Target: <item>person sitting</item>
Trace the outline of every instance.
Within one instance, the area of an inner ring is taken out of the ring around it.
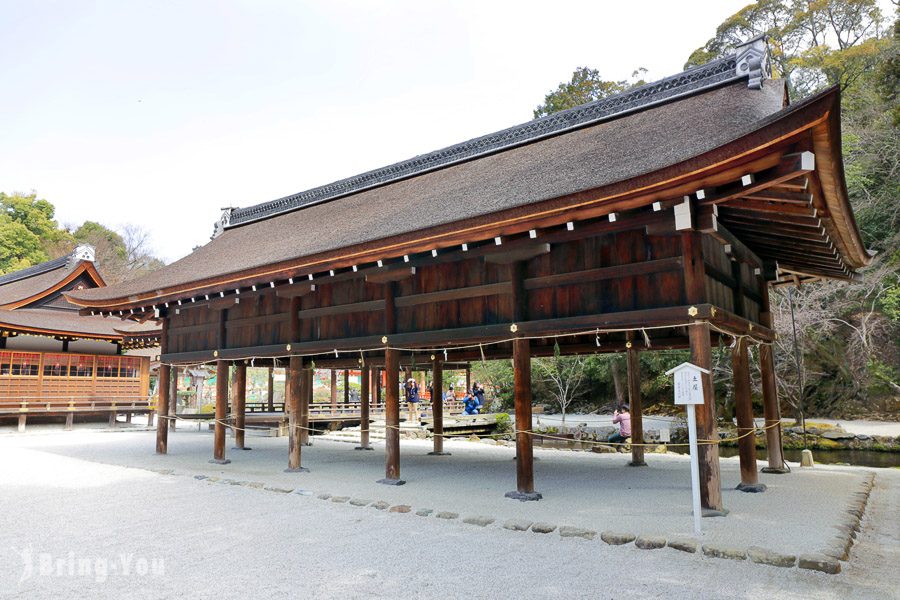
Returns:
[[[619,425],[619,431],[610,435],[608,439],[608,443],[625,443],[631,436],[631,417],[628,409],[628,405],[619,405],[615,411],[613,416],[612,423]]]
[[[475,415],[479,414],[479,408],[480,404],[476,396],[470,391],[466,395],[464,401],[464,414],[469,415]]]

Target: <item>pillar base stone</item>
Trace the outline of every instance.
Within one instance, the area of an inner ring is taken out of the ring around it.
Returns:
[[[743,492],[752,493],[759,493],[763,492],[767,489],[766,485],[762,483],[746,484],[742,482],[736,486],[736,489]]]
[[[228,459],[210,459],[208,462],[212,464],[217,464],[222,465],[229,464],[232,462]]]
[[[358,446],[353,449],[357,450],[361,450],[370,451],[374,450],[374,448],[370,446]]]
[[[630,461],[627,466],[636,467],[646,467],[648,466],[646,462],[642,461],[638,462]]]
[[[542,494],[535,492],[530,492],[510,491],[505,494],[505,497],[508,498],[525,502],[526,501],[537,501],[542,499]]]
[[[763,467],[761,470],[762,473],[771,474],[786,474],[791,473],[789,469],[781,467]]]
[[[285,474],[286,473],[302,473],[309,472],[309,469],[305,467],[298,467],[294,468],[288,468],[284,469]]]
[[[452,454],[449,452],[442,452],[444,451],[438,452],[433,451],[428,453],[429,456],[449,456]]]
[[[705,518],[721,517],[725,517],[729,514],[728,510],[724,508],[720,510],[708,508],[701,508],[701,516]]]
[[[394,479],[384,478],[377,480],[377,484],[378,483],[385,485],[397,486],[404,485],[406,481],[399,479]]]

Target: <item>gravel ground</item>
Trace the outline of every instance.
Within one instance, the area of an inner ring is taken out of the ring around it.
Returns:
[[[675,536],[691,534],[689,458],[675,454],[647,455],[648,468],[629,468],[630,454],[599,454],[536,449],[535,488],[545,496],[541,502],[517,502],[504,498],[505,492],[515,489],[515,468],[513,448],[456,440],[446,443],[453,456],[426,456],[432,445],[428,441],[404,440],[401,444],[401,475],[408,485],[393,487],[375,483],[384,475],[383,442],[372,452],[356,452],[351,444],[316,440],[314,446],[303,449],[303,463],[311,473],[283,473],[287,460],[287,438],[247,437],[253,451],[231,451],[229,437],[226,454],[233,462],[227,465],[211,465],[212,432],[183,429],[170,433],[168,456],[154,455],[154,432],[73,432],[50,435],[3,437],[0,448],[27,448],[87,461],[147,469],[171,469],[182,475],[203,475],[257,482],[289,488],[301,487],[314,492],[376,500],[468,515],[487,515],[502,520],[516,518],[582,527],[597,531],[614,530],[649,535]],[[760,480],[770,487],[764,494],[747,494],[733,489],[740,480],[738,458],[721,459],[724,504],[731,514],[726,518],[703,519],[704,540],[747,547],[754,545],[782,552],[801,553],[821,550],[834,533],[829,525],[836,524],[851,494],[857,490],[866,470],[825,466],[809,470],[797,469],[789,476],[760,474]]]
[[[158,458],[147,452],[153,437],[147,434],[74,434],[63,436],[10,436],[1,440],[0,532],[0,596],[7,598],[242,598],[247,597],[292,598],[304,595],[326,598],[487,598],[519,596],[558,598],[889,598],[896,597],[900,537],[897,520],[900,472],[880,470],[862,532],[843,574],[833,575],[690,555],[670,549],[651,550],[607,546],[603,542],[478,527],[461,523],[333,503],[306,496],[198,481],[188,476],[164,475],[120,465],[133,462],[150,468],[166,461],[178,471],[185,466],[202,470],[197,450],[208,450],[209,436],[179,432],[169,440],[173,455]],[[452,476],[443,481],[415,478],[401,489],[373,485],[371,471],[380,455],[321,445],[308,452],[310,466],[324,470],[362,460],[367,472],[360,483],[373,499],[441,484],[431,497],[460,505]],[[462,462],[484,496],[494,494],[498,485],[477,471],[490,463],[469,458],[493,455],[494,448],[477,447],[440,460]],[[256,442],[275,441],[271,450],[264,443],[232,465],[233,475],[252,479],[269,460],[254,458],[278,449],[282,459],[284,440],[252,440]],[[574,489],[583,504],[603,504],[611,514],[631,510],[599,486],[592,497]],[[569,458],[544,452],[538,478],[550,492],[549,466],[566,471]],[[814,479],[800,473],[788,478],[799,488],[818,478],[850,482],[840,470],[822,470]],[[798,514],[769,515],[765,522],[780,529]],[[715,520],[739,528],[746,516],[737,507],[729,518]],[[652,504],[652,493],[639,493],[637,505]],[[591,463],[601,474],[614,468]],[[779,494],[757,496],[769,503]],[[636,470],[615,466],[635,477]],[[121,464],[100,464],[100,459]]]

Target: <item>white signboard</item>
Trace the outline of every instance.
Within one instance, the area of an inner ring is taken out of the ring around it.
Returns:
[[[682,363],[682,364],[668,371],[667,375],[674,375],[674,403],[677,405],[695,405],[704,403],[703,394],[703,386],[701,374],[710,372],[690,363]]]
[[[674,401],[676,405],[686,405],[691,464],[692,499],[695,535],[701,535],[701,508],[699,484],[699,469],[695,406],[704,404],[703,393],[702,374],[709,374],[708,370],[699,367],[690,363],[684,363],[668,371],[665,375],[674,375]]]

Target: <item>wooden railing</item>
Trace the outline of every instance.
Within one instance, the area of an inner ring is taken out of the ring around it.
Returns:
[[[138,396],[79,397],[67,396],[47,397],[39,397],[14,399],[4,398],[0,399],[0,414],[64,414],[70,412],[79,412],[83,413],[100,412],[108,413],[113,412],[150,412],[156,408],[149,398]]]

